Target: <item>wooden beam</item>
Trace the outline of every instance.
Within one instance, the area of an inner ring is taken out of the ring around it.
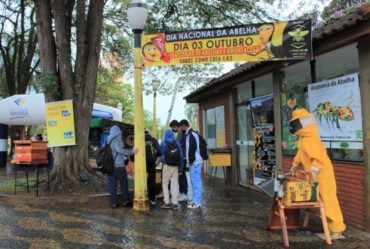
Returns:
[[[364,184],[364,188],[365,192],[364,194],[365,208],[364,206],[365,214],[365,231],[370,233],[370,154],[369,156],[370,148],[370,89],[370,69],[369,65],[370,61],[370,37],[366,37],[368,38],[363,40],[358,43],[358,50],[360,73],[360,90],[361,98],[363,130],[363,152],[365,168]]]

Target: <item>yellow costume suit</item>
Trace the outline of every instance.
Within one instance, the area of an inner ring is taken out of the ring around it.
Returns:
[[[337,191],[335,178],[332,164],[327,154],[325,146],[320,139],[317,125],[313,115],[304,109],[300,109],[293,111],[291,122],[298,119],[302,125],[294,134],[300,138],[297,140],[298,151],[293,161],[293,165],[296,166],[302,164],[306,173],[313,174],[313,175],[317,173],[317,180],[319,183],[319,194],[324,206],[328,222],[329,230],[333,233],[340,233],[344,231],[346,227],[344,223],[342,214],[337,197]]]

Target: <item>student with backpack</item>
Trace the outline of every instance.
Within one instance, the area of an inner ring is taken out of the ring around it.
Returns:
[[[157,159],[161,157],[161,149],[157,139],[153,137],[149,134],[147,130],[145,132],[146,158],[146,162],[147,178],[148,196],[150,203],[150,204],[155,205],[156,203],[156,166],[158,161]]]
[[[131,206],[128,189],[128,184],[127,173],[125,167],[125,157],[131,156],[137,153],[139,149],[135,148],[133,150],[125,149],[123,147],[122,134],[121,129],[115,125],[110,128],[110,130],[108,138],[107,143],[110,144],[114,160],[114,169],[112,174],[108,174],[108,181],[111,203],[113,208],[117,208],[119,205],[117,197],[117,180],[120,182],[121,190],[123,197],[123,202],[122,206],[127,207]]]
[[[208,151],[206,143],[203,137],[192,129],[186,119],[182,119],[180,123],[181,132],[185,134],[186,137],[185,142],[185,157],[189,166],[190,175],[193,192],[193,197],[192,202],[188,204],[188,209],[196,209],[201,208],[202,202],[202,178],[201,174],[203,161],[208,159]]]
[[[180,143],[184,157],[184,174],[180,175],[179,178],[179,196],[178,200],[179,202],[186,201],[191,201],[192,199],[192,186],[191,186],[189,169],[190,168],[186,167],[185,146],[185,135],[181,131],[179,122],[176,120],[172,120],[169,124],[170,127],[174,133],[177,133],[177,138],[176,138]]]
[[[160,208],[169,209],[178,209],[178,193],[179,185],[178,181],[179,177],[178,176],[184,172],[183,157],[181,146],[179,142],[174,139],[174,133],[169,129],[164,132],[164,138],[160,145],[161,149],[163,166],[162,171],[162,186],[164,197],[164,203]],[[172,183],[171,188],[172,203],[170,203],[168,186],[170,179]]]

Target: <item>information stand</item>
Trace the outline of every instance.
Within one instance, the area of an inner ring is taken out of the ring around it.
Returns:
[[[224,167],[231,167],[231,150],[229,149],[212,149],[211,148],[209,157],[208,166],[211,167],[210,170],[210,174],[209,183],[211,182],[213,177],[213,188],[215,185],[215,180],[217,175],[217,171],[218,167],[222,167],[224,176],[225,183],[226,185],[226,168]]]

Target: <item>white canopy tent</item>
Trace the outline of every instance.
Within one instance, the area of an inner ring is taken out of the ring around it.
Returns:
[[[14,95],[10,97],[0,100],[0,111],[1,109],[0,122],[1,124],[12,125],[46,125],[46,104],[44,94],[34,94]],[[122,111],[116,108],[96,103],[94,103],[92,113],[96,116],[102,115],[103,117],[112,119],[118,121],[122,121]]]

